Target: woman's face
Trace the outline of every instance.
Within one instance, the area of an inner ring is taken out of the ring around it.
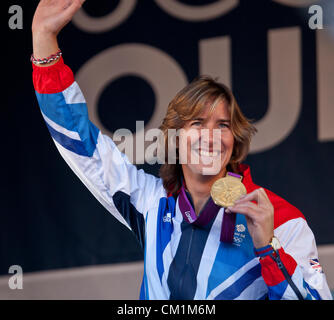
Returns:
[[[225,174],[226,167],[231,157],[234,144],[234,138],[230,126],[230,115],[226,101],[219,101],[213,111],[210,111],[210,105],[208,105],[200,115],[194,119],[189,120],[180,132],[179,147],[179,157],[183,170],[191,174],[199,175],[203,176],[208,175],[219,175],[221,176]]]

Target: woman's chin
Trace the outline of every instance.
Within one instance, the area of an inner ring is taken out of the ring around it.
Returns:
[[[193,166],[192,171],[197,174],[199,175],[206,176],[213,176],[217,175],[222,171],[222,167],[220,161],[219,163],[205,164],[200,164]]]
[[[201,170],[201,174],[205,176],[211,176],[218,175],[221,171],[221,167],[207,166],[208,167],[204,166],[203,166]]]

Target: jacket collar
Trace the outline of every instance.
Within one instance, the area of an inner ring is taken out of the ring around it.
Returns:
[[[248,194],[249,193],[259,187],[253,182],[250,169],[250,166],[247,164],[241,163],[243,164],[239,164],[238,168],[239,174],[243,176],[242,182],[245,186]]]

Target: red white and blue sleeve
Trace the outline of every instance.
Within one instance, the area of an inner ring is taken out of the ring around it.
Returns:
[[[332,296],[327,283],[325,275],[319,263],[318,253],[313,233],[301,212],[296,208],[283,199],[271,192],[266,190],[275,210],[274,234],[280,241],[281,247],[278,251],[278,255],[267,255],[260,259],[262,276],[268,288],[268,298],[274,300],[291,300],[295,299],[316,300],[332,300]]]
[[[135,233],[141,243],[143,239],[143,232],[145,217],[150,207],[158,203],[157,199],[163,196],[164,190],[161,179],[137,169],[117,147],[110,137],[105,135],[89,120],[86,102],[70,68],[64,62],[62,57],[55,65],[41,67],[33,65],[33,82],[41,112],[47,127],[57,148],[64,159],[79,178],[106,209],[117,219]]]

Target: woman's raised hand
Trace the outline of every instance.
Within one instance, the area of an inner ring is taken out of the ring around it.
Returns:
[[[41,0],[35,12],[32,24],[33,44],[33,54],[35,58],[40,59],[45,58],[56,53],[59,49],[57,40],[57,36],[64,26],[69,23],[74,15],[81,7],[85,0]],[[49,63],[41,66],[48,66],[57,62],[53,61]]]
[[[73,16],[81,7],[85,0],[41,0],[35,12],[32,24],[32,33],[40,33],[52,35],[56,37],[63,27],[71,20]]]

